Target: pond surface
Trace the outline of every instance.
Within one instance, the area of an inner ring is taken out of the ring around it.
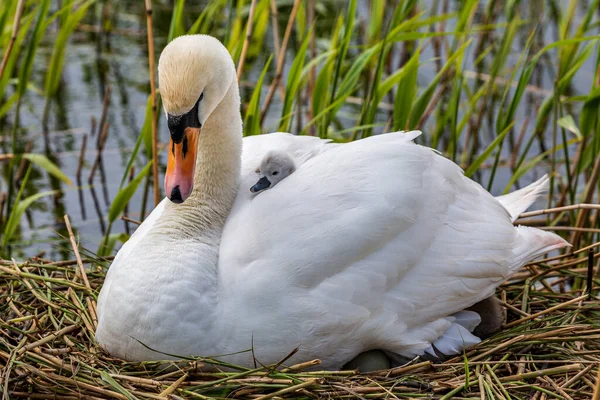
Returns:
[[[29,91],[22,107],[18,141],[20,153],[31,142],[31,152],[49,155],[75,183],[83,141],[87,141],[81,177],[81,191],[74,185],[69,187],[37,169],[33,171],[25,195],[47,190],[60,189],[60,194],[42,199],[30,208],[21,224],[21,239],[13,247],[13,256],[20,258],[44,253],[44,258],[53,259],[72,258],[70,244],[60,237],[66,235],[62,217],[67,212],[83,247],[95,252],[106,228],[106,217],[110,203],[116,194],[132,149],[143,125],[149,89],[145,28],[146,22],[141,2],[124,2],[111,20],[115,30],[108,36],[97,33],[99,23],[93,15],[73,35],[68,48],[60,91],[50,104],[47,137],[43,133],[42,119],[45,103],[44,98],[33,89]],[[542,60],[530,83],[537,88],[527,94],[530,109],[519,109],[516,125],[520,130],[526,118],[552,90],[556,67],[549,58]],[[166,42],[171,12],[168,6],[157,5],[154,19],[155,46],[158,54]],[[89,186],[88,181],[96,155],[105,93],[109,93],[106,120],[110,126],[99,169]],[[130,201],[127,216],[138,221],[154,207],[150,186],[145,206],[143,186]],[[594,55],[586,62],[575,78],[571,95],[588,94],[594,74]],[[246,101],[267,57],[272,51],[267,43],[264,52],[248,65],[249,72],[242,87]],[[39,51],[32,83],[34,88],[43,86],[44,67],[48,65],[53,37],[48,37]],[[419,72],[419,84],[424,87],[437,73],[432,46],[428,46],[420,59],[424,62]],[[336,17],[335,10],[344,10],[346,1],[336,1],[323,8],[328,14],[319,16],[319,23],[330,27]],[[276,96],[265,126],[270,131],[276,130],[280,114],[280,99]],[[4,151],[10,150],[11,114],[1,125],[0,148]],[[556,40],[557,24],[549,15],[542,35],[546,44]],[[513,173],[505,167],[500,169],[492,191],[498,195]],[[545,172],[543,165],[525,175],[519,184],[527,184]],[[115,233],[133,231],[136,225],[117,221],[111,230]],[[493,139],[491,120],[481,133],[483,147]],[[159,139],[165,143],[169,136],[163,117],[159,122]],[[507,65],[515,65],[523,47],[513,47]],[[363,21],[370,15],[366,2],[360,2],[359,15]],[[472,45],[467,58],[467,71],[477,56]],[[577,9],[578,19],[584,15],[588,2],[582,1]],[[359,111],[358,106],[348,105],[343,112],[352,116]],[[430,9],[438,1],[429,0],[420,3],[423,10]],[[142,149],[136,168],[138,172],[146,162]],[[517,43],[523,46],[529,33],[525,29]],[[6,191],[6,175],[0,177],[0,191]],[[285,30],[286,15],[280,15],[280,31]],[[164,172],[166,159],[161,153],[159,171]],[[297,43],[293,39],[288,59],[292,59]],[[450,1],[450,10],[457,8],[462,1]],[[383,110],[380,119],[384,124],[390,112]],[[534,14],[537,10],[533,7],[524,7],[524,12]],[[446,29],[451,30],[456,20],[449,20]],[[424,133],[433,128],[432,122],[423,127]],[[342,119],[341,124],[353,122],[355,118]],[[488,180],[485,171],[476,179]],[[195,6],[190,12],[197,14],[201,7]],[[566,7],[568,2],[559,0],[560,7]],[[534,144],[531,151],[535,154],[540,151]],[[467,80],[475,81],[475,71]],[[528,129],[532,129],[533,121],[528,121]],[[384,130],[383,126],[376,129],[376,134]],[[481,18],[481,11],[475,18]]]

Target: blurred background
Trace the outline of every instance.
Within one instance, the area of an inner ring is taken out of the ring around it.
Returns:
[[[121,219],[121,214],[140,222],[154,207],[152,168],[152,108],[149,63],[149,39],[157,62],[161,49],[173,38],[186,33],[205,33],[221,39],[239,67],[246,135],[278,131],[317,136],[343,142],[401,129],[422,129],[419,143],[432,146],[461,165],[468,174],[496,195],[524,186],[548,172],[552,178],[550,201],[537,205],[543,208],[597,201],[600,140],[598,109],[600,99],[599,2],[590,0],[418,0],[273,0],[151,1],[152,35],[148,36],[147,4],[141,1],[2,0],[0,10],[0,256],[21,258],[35,256],[50,259],[72,258],[63,216],[67,213],[81,246],[93,253],[111,255],[138,225]],[[532,222],[564,234],[577,243],[598,241],[598,209],[583,213],[565,212]],[[161,152],[169,137],[158,94],[157,118],[159,173],[164,173],[166,159]],[[161,191],[163,175],[158,180]]]

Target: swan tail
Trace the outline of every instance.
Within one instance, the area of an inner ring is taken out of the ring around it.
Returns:
[[[441,336],[430,346],[424,351],[432,356],[439,357],[442,355],[449,356],[458,354],[466,348],[479,343],[481,339],[472,333],[477,326],[481,323],[481,317],[476,311],[464,310],[445,318],[452,323]],[[513,265],[510,269],[510,274],[515,273],[522,265],[535,259],[548,252],[565,247],[570,246],[568,242],[556,234],[546,231],[524,226],[516,227],[518,234],[518,243],[514,251],[515,257]]]
[[[569,242],[557,235],[551,232],[525,226],[518,226],[517,229],[519,237],[519,241],[514,251],[516,258],[514,265],[511,272],[515,272],[525,263],[532,261],[546,253],[558,249],[572,246]]]
[[[542,178],[531,184],[523,188],[505,195],[495,197],[505,208],[509,213],[513,222],[518,218],[520,214],[527,210],[538,198],[548,190],[549,184],[549,178],[545,174]]]

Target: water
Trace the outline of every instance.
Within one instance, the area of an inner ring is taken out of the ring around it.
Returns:
[[[62,216],[68,214],[82,246],[95,252],[102,238],[110,202],[117,193],[129,156],[143,124],[149,88],[145,30],[146,22],[141,2],[124,2],[114,14],[113,21],[116,31],[108,37],[89,31],[99,24],[93,15],[85,21],[86,25],[74,34],[69,45],[59,95],[50,103],[47,142],[43,133],[42,119],[45,101],[34,89],[43,87],[43,78],[50,56],[53,38],[50,34],[39,51],[32,83],[33,89],[28,92],[23,104],[18,139],[19,152],[23,152],[28,141],[32,141],[32,153],[48,154],[75,183],[82,140],[87,134],[87,146],[82,174],[83,188],[78,192],[76,185],[69,187],[35,168],[24,196],[42,191],[60,189],[59,195],[46,197],[31,206],[22,222],[20,240],[13,247],[13,255],[19,258],[45,252],[44,257],[50,259],[71,258]],[[528,93],[527,106],[519,109],[515,126],[518,131],[529,113],[552,89],[556,66],[544,59],[531,82],[541,89],[539,93]],[[98,126],[95,135],[91,135],[92,118],[100,120],[104,97],[108,86],[111,90],[107,119],[110,125],[106,146],[102,154],[102,170],[96,173],[92,187],[88,186],[88,178],[97,153]],[[155,11],[154,28],[157,56],[166,42],[171,9],[158,5]],[[593,78],[595,57],[591,56],[576,76],[571,95],[587,94]],[[0,148],[8,153],[13,116],[9,114],[8,121],[0,124]],[[271,49],[267,48],[265,53],[246,66],[250,71],[248,82],[255,82]],[[129,204],[128,215],[134,219],[140,219],[144,191],[139,189]],[[324,8],[328,15],[320,15],[319,24],[330,26],[336,18],[334,10],[343,8],[345,2],[337,1]],[[431,60],[420,68],[419,83],[424,87],[436,74],[435,63]],[[498,195],[513,173],[508,168],[501,168],[491,191]],[[265,126],[275,130],[279,121],[280,101],[276,96]],[[512,48],[508,66],[515,65],[524,45],[528,29],[523,29],[518,47]],[[556,40],[557,24],[544,24],[543,38],[546,44]],[[340,120],[345,127],[354,122],[359,106],[347,106],[343,113],[353,118]],[[520,183],[525,185],[549,169],[543,165],[525,176]],[[484,147],[492,138],[493,125],[485,121],[482,135]],[[162,118],[159,124],[159,139],[165,143],[169,134]],[[368,16],[368,4],[359,1],[359,14],[363,20]],[[126,231],[125,222],[117,221],[111,230],[115,233]],[[142,149],[136,165],[137,172],[146,162]],[[579,2],[577,14],[580,20],[588,2]],[[430,60],[435,56],[430,45],[421,59]],[[8,190],[5,172],[0,180],[0,192]],[[472,69],[474,46],[470,46],[467,69]],[[146,214],[153,208],[151,187],[146,208]],[[161,154],[159,171],[164,172],[166,158]],[[485,171],[476,178],[486,183],[489,175]],[[379,121],[385,124],[389,112],[382,112]],[[424,9],[431,7],[434,1],[421,2]],[[252,91],[242,87],[242,94],[247,98]],[[456,9],[461,1],[451,1],[451,8]],[[423,130],[434,129],[431,121]],[[469,85],[475,85],[475,78],[469,78]],[[447,30],[453,29],[452,22],[448,22]],[[532,154],[539,152],[534,143]],[[530,121],[528,129],[532,130],[534,121]],[[283,22],[280,26],[281,33],[286,26]],[[566,7],[567,1],[561,1],[560,5]],[[132,232],[136,225],[130,224],[129,228]],[[290,51],[288,61],[294,55]],[[547,146],[551,143],[548,135]]]

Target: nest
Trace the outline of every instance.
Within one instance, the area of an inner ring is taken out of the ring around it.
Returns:
[[[599,286],[593,275],[595,256],[591,250],[600,244],[595,243],[565,255],[545,259],[526,266],[497,291],[507,312],[508,322],[500,332],[461,355],[443,362],[415,360],[398,368],[365,374],[354,371],[311,371],[319,366],[320,360],[289,366],[284,358],[281,363],[250,369],[226,364],[210,358],[199,358],[176,363],[172,361],[132,363],[110,357],[95,345],[96,301],[109,261],[93,257],[81,259],[71,235],[72,243],[77,260],[54,262],[35,257],[24,262],[0,261],[0,364],[2,368],[0,383],[5,398],[56,399],[115,399],[242,398],[265,399],[302,398],[364,398],[507,399],[516,398],[539,399],[600,399],[598,372],[600,357],[600,304],[594,296]]]

